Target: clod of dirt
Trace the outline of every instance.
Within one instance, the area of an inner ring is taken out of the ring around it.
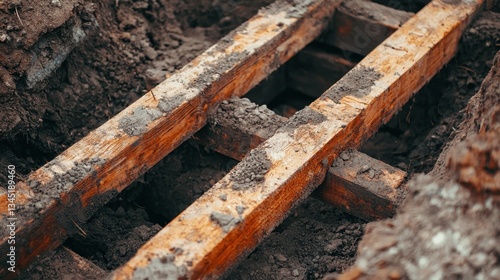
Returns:
[[[339,81],[331,88],[323,94],[323,98],[327,97],[337,103],[340,103],[341,98],[347,95],[351,95],[359,98],[363,97],[370,92],[371,88],[374,84],[382,75],[374,69],[363,66],[359,67],[356,67],[349,72]]]
[[[243,190],[251,187],[260,182],[264,181],[265,175],[271,167],[272,163],[267,156],[266,152],[262,149],[257,148],[251,151],[230,173],[230,177],[233,183],[232,188],[235,190]]]
[[[249,55],[249,51],[245,50],[239,52],[233,52],[227,55],[221,56],[217,61],[213,62],[213,64],[205,66],[204,71],[198,75],[186,86],[189,88],[204,89],[219,79],[222,74],[224,74],[231,69],[238,63],[244,60],[242,59]],[[232,36],[230,34],[226,36]]]
[[[500,134],[500,129],[498,132],[490,131],[483,134],[468,138],[467,140],[459,144],[455,153],[450,156],[449,163],[455,178],[458,182],[479,192],[485,191],[489,192],[500,193],[500,142],[498,138]]]
[[[263,137],[271,137],[278,128],[282,126],[283,122],[282,119],[276,117],[275,113],[268,109],[266,105],[262,105],[260,106],[252,102],[246,98],[236,99],[238,98],[231,98],[231,99],[223,101],[218,108],[217,112],[209,117],[209,123],[212,125],[222,124],[231,127],[240,127],[253,133],[261,132]]]
[[[48,77],[60,67],[74,48],[78,46],[88,37],[97,30],[98,24],[95,18],[92,14],[93,10],[87,8],[87,17],[85,23],[78,16],[67,21],[63,26],[58,29],[58,32],[46,35],[42,38],[32,47],[33,53],[31,60],[31,67],[26,72],[26,83],[28,88],[32,88],[38,83]]]
[[[184,95],[180,95],[178,96],[168,97],[160,99],[159,103],[158,104],[158,109],[162,112],[166,114],[168,114],[181,105],[184,100]]]
[[[236,218],[231,215],[213,211],[215,212],[211,212],[210,219],[216,223],[222,228],[225,233],[229,232],[234,226],[241,222],[240,218]]]
[[[184,266],[177,266],[172,262],[175,260],[174,256],[170,254],[161,258],[153,258],[147,266],[136,269],[132,277],[135,279],[163,279],[170,280],[185,279],[187,272],[187,268]]]
[[[293,132],[299,127],[303,125],[316,125],[321,123],[327,120],[326,116],[307,106],[294,114],[288,121],[284,127],[280,128],[277,132],[285,132],[289,134],[289,135],[293,137]]]
[[[236,210],[239,215],[241,216],[244,212],[246,209],[247,208],[241,205],[237,205],[239,206],[236,206]]]
[[[150,109],[140,106],[135,109],[132,115],[128,115],[119,120],[119,128],[123,129],[127,134],[131,136],[135,136],[139,135],[143,133],[147,130],[147,125],[152,121],[162,116],[162,112],[158,110],[154,109]]]
[[[166,77],[167,71],[151,68],[153,69],[147,69],[145,73],[146,85],[146,90],[150,90],[160,83],[166,79]]]

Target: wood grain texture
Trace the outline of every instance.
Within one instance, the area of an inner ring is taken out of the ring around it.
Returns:
[[[131,260],[113,272],[111,279],[132,279],[147,275],[154,277],[171,275],[178,278],[203,279],[216,278],[232,265],[252,251],[263,238],[284,219],[291,208],[308,195],[322,182],[332,161],[342,151],[356,146],[376,131],[378,127],[389,119],[403,104],[447,63],[455,53],[462,31],[482,5],[483,1],[454,1],[449,4],[439,1],[433,1],[373,51],[345,76],[308,107],[295,114],[284,128],[249,153],[234,169],[143,246]],[[264,176],[258,181],[256,174]]]
[[[18,205],[17,215],[18,219],[16,235],[17,270],[24,268],[38,255],[45,251],[54,249],[62,243],[68,235],[77,232],[75,225],[88,219],[95,211],[198,130],[205,125],[207,112],[213,109],[217,104],[233,95],[241,96],[285,62],[320,34],[327,26],[340,0],[307,0],[298,2],[278,1],[260,10],[258,14],[184,67],[178,72],[160,84],[151,91],[41,168],[29,175],[27,183],[34,195],[24,203]],[[2,228],[0,251],[8,252],[7,236]],[[7,272],[7,266],[1,266],[0,273],[1,278],[16,276]],[[0,261],[5,264],[7,258],[6,254],[2,254]],[[8,209],[0,209],[3,219]]]
[[[352,215],[368,221],[388,218],[393,217],[406,192],[407,186],[403,184],[407,174],[402,170],[395,168],[358,151],[352,150],[346,151],[337,158],[329,169],[325,180],[313,193],[314,196],[339,208]]]

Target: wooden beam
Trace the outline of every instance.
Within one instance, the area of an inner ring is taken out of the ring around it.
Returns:
[[[329,44],[345,51],[344,54],[346,58],[350,57],[352,53],[366,55],[381,43],[409,19],[415,14],[398,10],[369,1],[363,0],[345,0],[339,8],[335,15],[330,29],[321,37],[320,41]]]
[[[264,105],[260,106],[252,102],[246,98],[231,98],[220,105],[218,109],[209,115],[208,125],[195,134],[194,138],[204,146],[237,160],[240,161],[244,158],[246,154],[272,136],[278,129],[286,124],[287,119],[274,113]]]
[[[198,279],[203,278],[216,278],[232,265],[252,251],[263,238],[286,217],[288,211],[322,182],[335,157],[348,148],[355,147],[372,134],[397,111],[403,104],[447,63],[455,54],[462,31],[481,6],[483,1],[432,1],[364,59],[345,76],[308,107],[298,112],[277,133],[253,150],[228,174],[143,246],[131,260],[111,274],[111,279],[121,279],[166,277]]]
[[[368,221],[371,221],[393,217],[406,192],[406,187],[403,183],[406,177],[406,172],[391,166],[355,150],[343,151],[334,161],[327,174],[325,181],[314,191],[313,195],[341,209],[347,213]]]
[[[287,63],[287,86],[295,90],[312,97],[317,98],[356,65],[354,63],[330,51],[314,46],[308,46],[294,57]]]
[[[85,221],[100,207],[121,191],[131,182],[150,168],[171,151],[205,125],[207,112],[213,110],[217,104],[233,95],[241,96],[285,62],[314,39],[326,28],[340,0],[318,0],[290,1],[280,0],[260,10],[258,14],[141,98],[41,168],[29,175],[27,182],[34,194],[28,202],[17,205],[16,218],[16,250],[18,258],[16,262],[18,270],[27,266],[33,258],[45,251],[54,249],[62,243],[68,235],[79,231],[75,225]],[[7,252],[10,247],[5,227],[1,238],[0,251]],[[0,267],[0,277],[14,277],[5,265]],[[8,257],[2,253],[0,261],[5,264]],[[1,209],[2,219],[7,213],[7,209]]]
[[[415,14],[398,10],[365,0],[345,0],[335,14],[330,29],[319,38],[321,42],[334,46],[343,50],[343,55],[319,46],[311,45],[302,50],[285,65],[280,70],[286,66],[286,85],[282,75],[270,76],[260,88],[256,88],[249,93],[249,98],[260,104],[269,102],[278,93],[284,90],[285,86],[303,93],[314,98],[318,97],[346,73],[354,67],[355,63],[348,59],[357,59],[348,52],[366,55],[388,37],[405,22]]]
[[[406,176],[406,172],[390,166],[365,154],[355,151],[344,151],[334,162],[328,172],[325,180],[313,194],[320,199],[337,207],[357,217],[370,221],[378,219],[389,218],[393,216],[405,190],[400,187]],[[216,112],[210,115],[208,125],[194,135],[198,142],[207,147],[237,160],[242,160],[247,153],[275,134],[276,131],[286,123],[287,119],[276,114],[264,106],[259,106],[246,99],[233,98],[222,103]]]

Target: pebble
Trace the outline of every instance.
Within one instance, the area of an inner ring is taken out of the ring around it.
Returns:
[[[281,262],[286,262],[287,260],[287,259],[284,255],[280,254],[276,254],[275,256],[275,260],[276,259]]]
[[[375,172],[371,167],[368,172],[368,176],[370,179],[374,179],[375,175]]]
[[[340,154],[340,156],[344,161],[348,161],[350,158],[351,157],[347,154],[349,153],[343,152]]]
[[[127,251],[127,250],[124,246],[120,246],[119,249],[119,253],[121,257],[124,257],[126,255]]]

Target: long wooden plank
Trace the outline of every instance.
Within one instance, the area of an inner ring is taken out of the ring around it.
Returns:
[[[240,96],[244,94],[320,34],[326,28],[340,0],[318,0],[290,1],[280,0],[260,10],[258,14],[187,65],[181,70],[47,164],[30,175],[27,183],[35,194],[27,203],[17,204],[16,219],[16,261],[17,271],[27,266],[32,259],[44,251],[56,248],[70,234],[78,232],[75,224],[83,222],[93,214],[95,210],[125,188],[128,184],[146,171],[206,123],[206,113],[214,108],[217,104],[233,95]],[[8,231],[2,227],[0,252],[8,252],[10,246],[7,242]],[[5,265],[0,267],[0,277],[12,276]],[[8,258],[5,254],[1,254],[0,261],[5,264]],[[1,215],[7,215],[7,209],[1,209]]]
[[[322,36],[321,41],[328,44],[332,45],[345,51],[344,55],[349,58],[352,53],[366,55],[376,47],[410,18],[413,16],[413,13],[398,10],[369,1],[365,0],[345,0],[338,10],[333,20],[331,29]]]
[[[357,217],[370,221],[392,217],[395,213],[405,190],[401,185],[406,177],[406,172],[390,166],[365,154],[355,151],[345,151],[337,158],[329,169],[325,180],[315,191],[313,195]],[[259,106],[247,99],[233,98],[222,103],[216,112],[210,114],[208,124],[194,136],[202,145],[237,160],[242,160],[246,154],[273,135],[282,126],[286,123],[286,118],[279,116],[264,106]]]
[[[166,277],[195,279],[204,278],[216,278],[239,259],[247,254],[278,224],[283,220],[290,209],[322,182],[329,166],[341,151],[358,145],[396,112],[404,103],[448,62],[455,54],[461,33],[484,1],[433,1],[424,8],[364,59],[351,71],[308,107],[294,115],[282,129],[251,152],[226,176],[144,245],[130,261],[112,273],[111,279],[121,279]]]

